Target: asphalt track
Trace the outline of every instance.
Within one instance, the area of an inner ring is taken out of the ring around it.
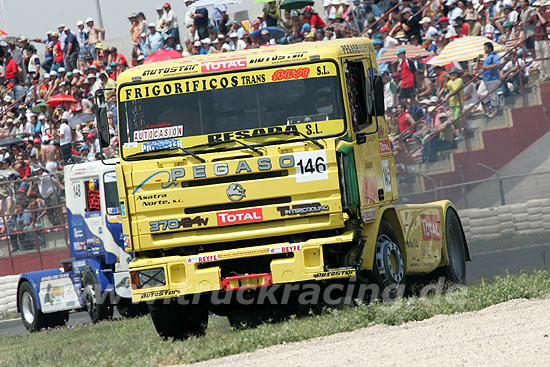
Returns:
[[[467,280],[469,284],[477,284],[482,278],[490,279],[496,275],[504,274],[507,272],[511,274],[517,274],[523,270],[546,269],[550,269],[550,244],[536,245],[500,250],[476,253],[472,253],[473,261],[467,263]],[[20,319],[0,321],[0,337],[5,337],[19,335],[23,335],[27,333]],[[74,325],[80,323],[90,323],[90,318],[86,312],[71,313],[68,325]]]

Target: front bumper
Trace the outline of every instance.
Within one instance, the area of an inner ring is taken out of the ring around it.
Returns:
[[[323,245],[353,242],[354,236],[353,232],[348,232],[338,236],[311,239],[300,243],[280,243],[268,245],[211,252],[190,256],[175,256],[147,259],[136,259],[128,266],[132,275],[140,271],[152,269],[163,269],[165,285],[138,289],[132,283],[132,302],[138,302],[222,290],[221,267],[217,266],[199,268],[199,264],[229,260],[285,253],[293,253],[292,257],[273,259],[270,264],[272,284],[291,283],[312,280],[319,280],[355,277],[355,269],[325,269],[323,258]]]

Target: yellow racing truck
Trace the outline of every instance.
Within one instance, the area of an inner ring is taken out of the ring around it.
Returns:
[[[183,338],[205,332],[209,311],[236,320],[244,320],[251,311],[297,301],[302,287],[338,283],[370,284],[392,294],[409,279],[442,275],[454,283],[465,280],[465,262],[471,259],[458,214],[449,200],[415,205],[397,205],[398,193],[393,156],[384,115],[383,84],[377,70],[375,52],[369,38],[356,38],[331,41],[267,47],[205,56],[196,56],[139,66],[122,73],[117,80],[117,91],[120,164],[116,166],[125,246],[136,258],[129,264],[133,302],[147,301],[154,325],[161,337]],[[98,125],[103,146],[109,142],[105,105],[98,108]],[[263,293],[271,302],[260,302],[255,297]]]

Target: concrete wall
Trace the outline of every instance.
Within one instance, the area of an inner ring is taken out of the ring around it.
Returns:
[[[12,275],[8,276],[0,277],[0,314],[8,312],[16,312],[16,300],[17,286],[19,278],[19,275]]]

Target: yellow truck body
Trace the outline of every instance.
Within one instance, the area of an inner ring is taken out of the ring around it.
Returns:
[[[279,284],[354,278],[360,273],[381,272],[380,261],[386,262],[395,279],[431,273],[452,265],[448,253],[447,232],[450,227],[461,248],[461,262],[470,258],[455,208],[448,200],[418,205],[397,205],[398,191],[393,156],[383,111],[371,112],[380,91],[373,84],[377,74],[376,58],[371,42],[365,37],[331,41],[269,47],[215,55],[190,57],[135,67],[121,74],[117,81],[118,115],[121,156],[117,171],[123,226],[128,251],[136,253],[130,265],[133,301],[144,301]],[[396,244],[387,256],[375,254],[386,240]],[[396,235],[382,236],[391,226]],[[454,216],[454,227],[447,224],[449,215]]]

